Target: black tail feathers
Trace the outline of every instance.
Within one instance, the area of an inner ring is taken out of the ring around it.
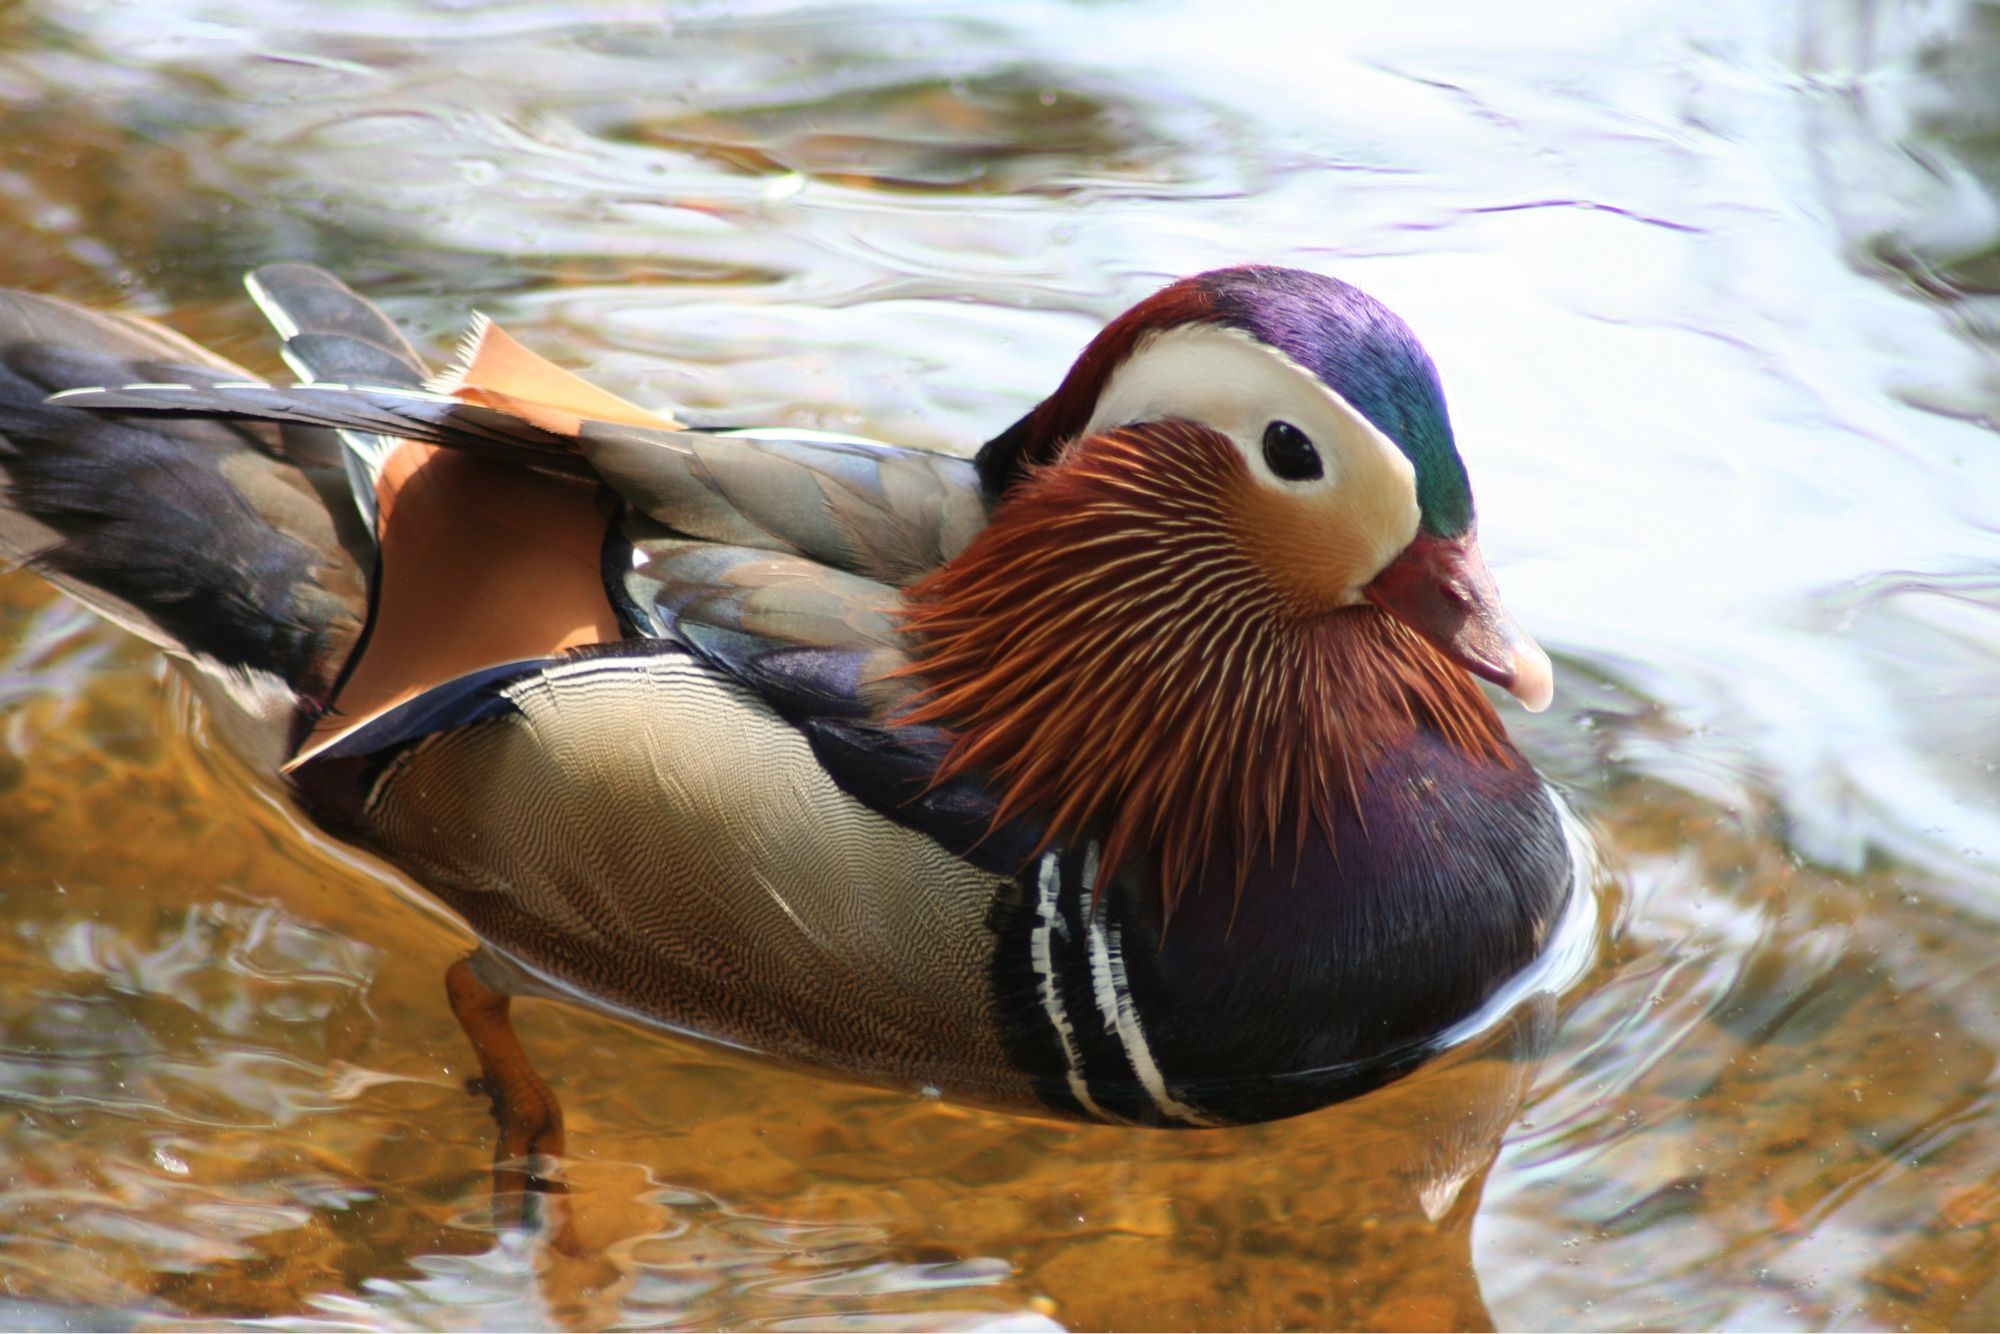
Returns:
[[[367,589],[367,551],[357,550],[352,522],[337,523],[328,501],[344,490],[315,483],[312,473],[332,464],[324,439],[248,423],[101,414],[45,401],[59,391],[89,385],[165,382],[207,385],[248,378],[245,373],[159,327],[29,294],[0,292],[0,557],[29,563],[79,599],[163,647],[240,672],[270,673],[309,701],[329,689],[360,629]]]

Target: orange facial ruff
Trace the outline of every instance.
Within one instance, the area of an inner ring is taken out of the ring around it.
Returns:
[[[1171,421],[1127,427],[1086,440],[1015,486],[971,545],[948,565],[906,591],[905,623],[918,645],[919,697],[901,721],[940,724],[955,735],[938,780],[979,770],[1004,790],[996,824],[1033,809],[1050,818],[1045,842],[1102,830],[1101,886],[1128,857],[1154,860],[1166,910],[1217,865],[1232,863],[1238,892],[1260,848],[1275,858],[1289,829],[1296,858],[1314,824],[1332,844],[1334,802],[1354,800],[1374,758],[1427,725],[1463,752],[1516,762],[1493,709],[1468,676],[1399,622],[1370,606],[1306,609],[1255,520],[1269,505],[1231,441],[1193,423]]]

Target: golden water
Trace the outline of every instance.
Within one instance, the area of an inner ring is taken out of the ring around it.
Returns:
[[[1999,260],[2000,27],[1989,4],[1611,5],[1524,23],[1483,4],[1405,11],[1160,1],[863,7],[729,0],[679,5],[30,1],[0,10],[0,282],[160,314],[261,372],[278,370],[234,281],[251,264],[294,256],[339,269],[441,352],[474,305],[617,390],[719,420],[782,421],[961,447],[1013,419],[1102,320],[1168,275],[1246,259],[1304,264],[1358,280],[1408,316],[1441,362],[1501,586],[1563,672],[1556,711],[1512,725],[1600,830],[1610,863],[1597,964],[1555,1007],[1379,1096],[1272,1127],[1178,1135],[1020,1120],[789,1072],[546,1002],[519,1006],[521,1034],[566,1101],[574,1194],[526,1234],[494,1226],[485,1194],[491,1128],[441,984],[466,940],[387,872],[303,835],[217,756],[156,656],[18,572],[0,590],[0,1325],[1299,1327],[1364,1325],[1989,1327],[2000,1322],[2000,973],[2000,706]]]

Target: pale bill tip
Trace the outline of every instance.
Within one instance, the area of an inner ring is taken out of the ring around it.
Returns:
[[[1545,711],[1552,702],[1554,694],[1553,668],[1548,656],[1536,643],[1523,637],[1513,645],[1511,680],[1507,688],[1528,712],[1537,713]]]

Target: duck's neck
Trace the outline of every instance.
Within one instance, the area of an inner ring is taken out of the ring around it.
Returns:
[[[1004,791],[997,822],[1031,810],[1047,816],[1051,838],[1102,834],[1101,884],[1128,858],[1154,862],[1167,908],[1217,857],[1234,861],[1238,886],[1259,852],[1296,854],[1315,826],[1331,841],[1335,803],[1352,802],[1370,765],[1424,727],[1466,754],[1502,764],[1518,762],[1494,711],[1467,675],[1399,623],[1366,605],[1315,615],[1300,614],[1260,568],[1229,491],[1243,465],[1230,442],[1191,424],[1169,423],[1104,435],[1016,485],[966,551],[907,592],[907,613],[925,689],[909,720],[942,724],[956,736],[941,777],[979,770]]]

